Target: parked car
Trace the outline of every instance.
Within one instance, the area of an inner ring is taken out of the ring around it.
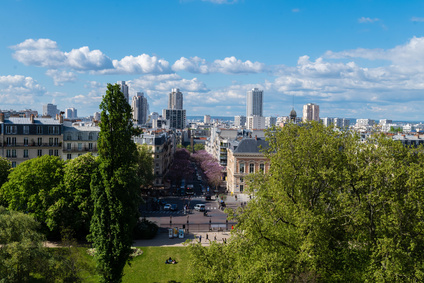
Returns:
[[[205,204],[196,204],[194,207],[195,210],[200,211],[205,211],[206,209]]]
[[[171,209],[172,211],[176,211],[178,208],[177,204],[171,204]]]
[[[211,195],[206,195],[205,198],[205,200],[211,200]]]
[[[164,206],[164,210],[171,210],[172,205],[170,204],[165,204]]]

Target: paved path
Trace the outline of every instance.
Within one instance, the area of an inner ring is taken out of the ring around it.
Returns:
[[[195,242],[199,242],[200,237],[201,235],[201,244],[205,246],[209,246],[210,241],[214,241],[215,240],[220,243],[224,242],[224,239],[228,240],[232,234],[229,232],[199,232],[197,233],[190,233],[185,235],[185,238],[181,239],[177,238],[170,239],[168,233],[161,233],[157,235],[154,239],[148,240],[136,240],[133,245],[137,247],[144,246],[162,246],[166,247],[175,246],[184,246],[184,243],[188,240]]]

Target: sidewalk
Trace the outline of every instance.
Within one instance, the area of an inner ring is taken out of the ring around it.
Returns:
[[[209,246],[211,241],[216,241],[220,243],[224,242],[224,238],[227,242],[231,235],[230,231],[226,232],[202,232],[185,234],[185,238],[181,239],[177,238],[170,239],[167,233],[161,233],[157,235],[154,239],[148,240],[136,240],[132,246],[138,247],[143,246],[161,246],[165,247],[176,246],[184,246],[184,243],[188,240],[195,242],[199,242],[199,238],[201,235],[201,244],[204,246]]]

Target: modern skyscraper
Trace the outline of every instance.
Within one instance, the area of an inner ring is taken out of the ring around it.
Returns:
[[[120,87],[121,93],[122,91],[125,97],[127,102],[129,103],[129,92],[128,85],[126,85],[125,81],[118,81],[117,83]]]
[[[57,109],[57,105],[52,104],[48,103],[50,104],[43,105],[43,116],[49,116],[53,118],[55,118],[56,114],[59,114],[60,111]]]
[[[315,121],[319,122],[320,121],[319,116],[319,106],[315,104],[311,103],[309,103],[303,106],[303,113],[302,120],[303,122],[310,121]]]
[[[246,101],[246,117],[255,115],[258,116],[263,116],[263,90],[259,90],[258,88],[255,88],[247,92]]]
[[[173,88],[170,94],[169,92],[168,109],[183,109],[183,95],[178,88],[174,88],[174,90]]]
[[[133,121],[135,125],[141,125],[145,124],[147,120],[147,116],[149,112],[148,109],[149,109],[147,99],[148,98],[144,97],[144,92],[137,92],[137,95],[132,98]]]
[[[77,109],[73,108],[67,108],[65,111],[65,118],[68,119],[76,119],[78,117],[77,114]]]

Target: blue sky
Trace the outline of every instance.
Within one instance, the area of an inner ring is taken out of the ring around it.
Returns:
[[[76,107],[80,116],[92,115],[96,111],[104,93],[106,84],[124,80],[130,87],[131,96],[140,91],[146,93],[151,111],[160,112],[167,106],[167,95],[172,88],[180,88],[184,95],[184,106],[189,116],[209,114],[216,116],[245,115],[245,98],[247,90],[256,87],[264,90],[264,116],[285,116],[289,114],[294,100],[294,107],[300,117],[303,103],[315,103],[320,105],[320,117],[342,117],[424,121],[424,1],[374,1],[370,0],[340,1],[193,0],[91,1],[69,0],[1,0],[0,5],[0,109],[33,109],[41,112],[43,103],[56,103],[61,110],[70,107]]]

